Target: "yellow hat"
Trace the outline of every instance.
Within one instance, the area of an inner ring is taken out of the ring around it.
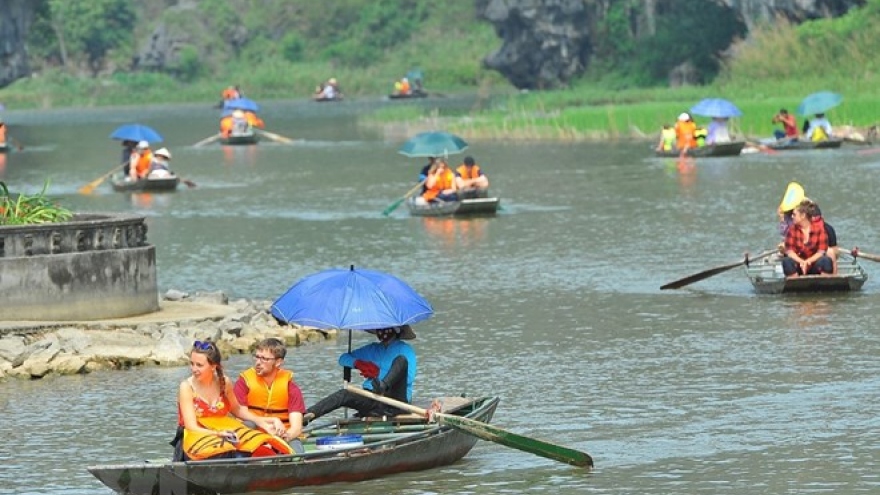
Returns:
[[[782,200],[779,206],[779,212],[786,212],[792,210],[800,204],[805,198],[804,188],[798,182],[790,182],[788,185]]]

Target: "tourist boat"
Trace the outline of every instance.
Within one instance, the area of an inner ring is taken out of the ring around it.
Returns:
[[[104,484],[119,493],[134,495],[165,495],[180,494],[201,495],[240,494],[255,492],[289,491],[298,487],[372,479],[396,473],[424,470],[452,464],[467,454],[477,442],[477,437],[438,423],[430,423],[415,414],[395,417],[339,420],[306,428],[305,452],[273,457],[205,460],[185,462],[158,461],[90,466],[88,470]],[[496,397],[468,398],[453,397],[440,400],[445,414],[461,416],[482,422],[490,422],[500,399]]]
[[[472,198],[446,202],[438,201],[425,204],[417,203],[415,198],[410,198],[407,202],[407,206],[411,215],[416,216],[480,216],[495,215],[500,207],[500,198],[496,197],[485,197],[483,198]]]
[[[3,143],[1,144],[0,145],[0,153],[6,153],[10,151],[11,149],[9,143]]]
[[[427,92],[419,90],[414,90],[407,94],[389,94],[388,97],[390,99],[411,99],[424,98],[430,96]]]
[[[725,143],[717,143],[694,148],[689,148],[685,154],[689,157],[715,157],[736,156],[741,153],[746,143],[742,141]],[[674,150],[655,150],[656,155],[662,157],[680,157],[680,151]]]
[[[842,252],[837,264],[837,275],[812,275],[800,276],[786,279],[782,269],[781,256],[774,255],[762,260],[751,262],[745,266],[746,275],[758,293],[767,294],[816,292],[830,292],[859,291],[867,280],[867,274],[855,257],[848,253]]]
[[[827,140],[815,142],[803,140],[792,140],[784,139],[765,143],[766,146],[771,149],[780,151],[785,150],[802,150],[825,149],[833,149],[840,148],[844,140],[840,138],[833,138]]]
[[[256,144],[259,140],[259,135],[255,132],[249,132],[242,134],[234,134],[227,137],[221,137],[219,142],[223,145],[251,145]]]
[[[131,180],[123,176],[117,176],[112,181],[112,186],[115,192],[162,192],[173,191],[177,189],[180,179],[177,175],[172,173],[170,177],[151,177],[135,180]]]

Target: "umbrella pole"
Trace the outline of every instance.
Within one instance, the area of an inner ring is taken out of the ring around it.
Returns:
[[[343,378],[344,380],[343,389],[351,382],[351,375],[352,369],[349,367],[344,367],[344,374]],[[348,330],[348,353],[352,352],[352,336],[353,332],[352,330]],[[344,418],[348,420],[348,408],[344,408]]]

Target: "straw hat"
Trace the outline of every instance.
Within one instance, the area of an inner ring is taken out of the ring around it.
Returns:
[[[158,156],[162,156],[168,159],[171,159],[171,156],[170,151],[163,147],[163,148],[160,149],[154,152],[154,155]]]

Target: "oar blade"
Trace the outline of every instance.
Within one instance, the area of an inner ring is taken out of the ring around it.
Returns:
[[[436,414],[439,421],[455,429],[462,431],[478,438],[492,442],[578,467],[593,467],[593,460],[590,454],[537,439],[520,435],[489,424],[463,417],[444,414]]]
[[[660,287],[661,290],[673,289],[677,289],[705,279],[753,261],[757,261],[777,252],[776,248],[764,252],[754,257],[750,258],[747,256],[741,261],[708,269],[678,280],[671,282]]]
[[[407,198],[404,197],[400,198],[390,205],[383,210],[382,215],[384,216],[388,216],[403,203],[406,199]]]

